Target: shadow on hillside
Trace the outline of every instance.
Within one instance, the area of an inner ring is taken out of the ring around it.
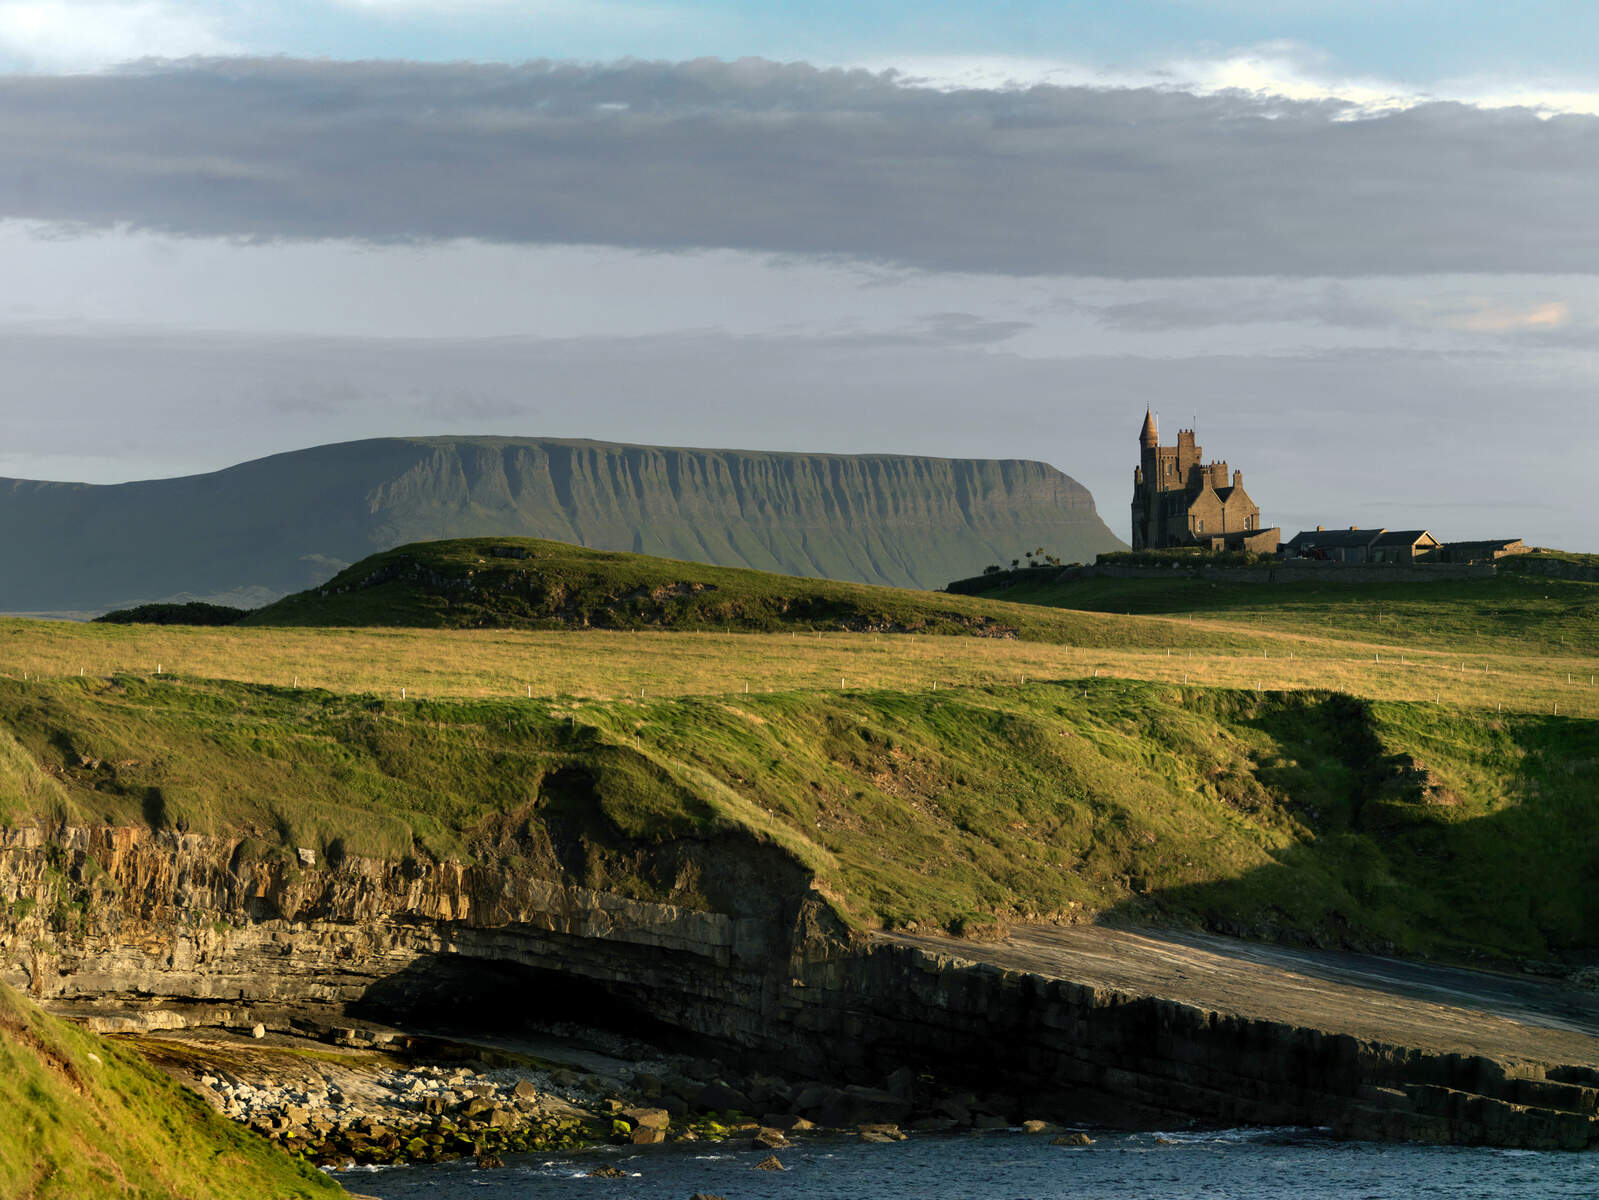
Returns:
[[[1507,805],[1472,816],[1473,796],[1458,796],[1411,753],[1389,753],[1364,701],[1336,694],[1300,706],[1282,705],[1237,722],[1265,733],[1281,754],[1257,754],[1250,777],[1218,781],[1216,802],[1244,807],[1269,801],[1293,817],[1302,836],[1272,854],[1274,861],[1233,878],[1163,885],[1156,881],[1106,913],[1107,922],[1132,925],[1160,921],[1281,945],[1522,965],[1530,961],[1591,962],[1599,948],[1599,893],[1591,884],[1599,874],[1599,796],[1591,782],[1599,771],[1599,721],[1523,716],[1503,724],[1514,749],[1505,758]],[[1458,750],[1469,761],[1473,747]]]

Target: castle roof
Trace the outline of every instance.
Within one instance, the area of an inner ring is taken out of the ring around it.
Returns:
[[[1146,407],[1146,415],[1140,433],[1140,444],[1151,446],[1158,445],[1158,431],[1151,410]]]

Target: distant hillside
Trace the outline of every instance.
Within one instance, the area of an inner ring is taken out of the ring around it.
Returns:
[[[1047,464],[1021,460],[934,459],[896,455],[854,456],[663,448],[573,441],[479,437],[366,440],[280,454],[206,475],[107,486],[0,479],[0,612],[95,611],[155,601],[202,599],[255,605],[324,582],[349,564],[379,550],[425,539],[502,535],[531,537],[807,576],[931,588],[1037,546],[1070,562],[1119,546],[1084,487]]]
[[[1088,635],[1079,622],[1029,606],[999,604],[956,596],[699,564],[651,556],[603,551],[535,539],[485,538],[416,543],[374,555],[342,571],[330,581],[242,616],[245,625],[554,629],[581,628],[747,631],[820,630],[885,631],[1024,638],[1029,640],[1082,643]],[[160,623],[165,605],[145,618]]]

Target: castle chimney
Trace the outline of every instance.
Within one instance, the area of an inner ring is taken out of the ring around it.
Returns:
[[[1233,473],[1233,487],[1236,489],[1242,489],[1242,472],[1236,469]]]

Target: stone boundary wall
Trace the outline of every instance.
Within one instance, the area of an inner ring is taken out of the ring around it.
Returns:
[[[1330,583],[1349,584],[1436,582],[1494,578],[1497,566],[1490,563],[1349,564],[1307,559],[1288,559],[1280,562],[1248,567],[1217,567],[1208,565],[1175,563],[1164,567],[1088,564],[1058,568],[1025,568],[955,581],[946,586],[945,592],[971,595],[997,591],[1022,583],[1066,583],[1095,578],[1126,579],[1165,579],[1194,578],[1215,582],[1262,584]]]

